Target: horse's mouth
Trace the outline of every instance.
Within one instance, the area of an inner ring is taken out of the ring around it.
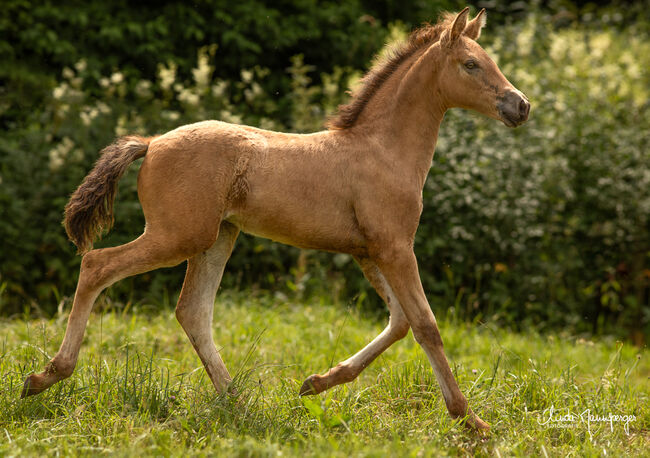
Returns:
[[[500,109],[498,110],[499,118],[507,127],[511,128],[515,128],[525,123],[528,119],[528,112],[524,115],[514,115],[506,111]]]
[[[515,128],[522,124],[525,121],[517,122],[509,118],[503,114],[501,114],[501,120],[507,127],[511,128]]]

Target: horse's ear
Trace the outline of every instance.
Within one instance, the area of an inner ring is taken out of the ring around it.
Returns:
[[[486,22],[486,11],[484,7],[477,15],[475,18],[468,23],[464,31],[464,34],[475,41],[479,38],[481,33],[481,29],[485,26]]]
[[[442,38],[443,44],[448,46],[452,46],[456,42],[463,32],[467,24],[467,19],[469,12],[469,7],[465,7],[455,18],[453,23],[450,28],[446,32]]]

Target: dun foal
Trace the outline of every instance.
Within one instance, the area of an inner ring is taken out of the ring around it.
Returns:
[[[123,137],[105,149],[94,168],[74,193],[65,210],[66,233],[84,255],[74,301],[62,346],[43,372],[27,377],[21,396],[35,395],[73,373],[92,305],[102,290],[122,278],[188,260],[187,273],[175,313],[218,392],[224,392],[232,380],[213,342],[211,325],[215,295],[237,235],[242,231],[300,247],[352,254],[391,312],[388,325],[370,344],[323,375],[310,375],[303,384],[299,394],[314,394],[352,380],[389,346],[406,335],[410,327],[431,363],[451,417],[465,418],[467,426],[486,431],[490,426],[471,411],[450,370],[440,334],[420,281],[413,243],[422,208],[422,190],[433,157],[439,126],[447,109],[454,107],[473,109],[514,128],[528,119],[528,99],[509,82],[476,41],[485,23],[484,9],[468,23],[468,7],[456,15],[447,15],[437,24],[419,29],[385,62],[376,64],[365,77],[361,88],[348,105],[341,107],[326,131],[305,135],[278,133],[211,120],[184,126],[155,138]],[[130,163],[143,156],[137,190],[147,223],[143,234],[134,241],[118,247],[91,250],[93,239],[112,225],[112,208],[118,181]]]

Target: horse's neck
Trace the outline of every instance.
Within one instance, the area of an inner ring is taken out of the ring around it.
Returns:
[[[414,56],[411,61],[404,64],[405,68],[395,75],[400,77],[388,81],[371,108],[375,115],[368,117],[373,120],[366,128],[374,131],[372,135],[386,147],[386,154],[395,156],[404,165],[406,170],[411,170],[414,178],[423,186],[432,161],[439,130],[446,108],[439,93],[437,83],[437,53],[439,49],[431,48]]]

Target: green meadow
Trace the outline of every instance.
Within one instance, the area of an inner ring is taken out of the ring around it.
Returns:
[[[60,313],[52,319],[26,318],[1,320],[0,329],[0,456],[81,456],[109,454],[115,456],[465,456],[648,456],[650,447],[650,366],[647,351],[603,336],[595,340],[567,334],[515,333],[488,323],[470,324],[443,317],[438,320],[453,371],[474,410],[493,427],[488,437],[478,436],[449,418],[431,368],[411,334],[384,353],[356,381],[313,397],[298,397],[298,389],[308,374],[323,372],[359,349],[381,331],[387,318],[322,298],[293,300],[281,297],[227,293],[218,297],[213,328],[216,343],[234,378],[236,395],[217,396],[198,359],[174,316],[173,308],[136,305],[99,306],[90,321],[76,373],[41,395],[21,400],[19,396],[24,376],[40,369],[56,351],[63,336],[67,313]]]

